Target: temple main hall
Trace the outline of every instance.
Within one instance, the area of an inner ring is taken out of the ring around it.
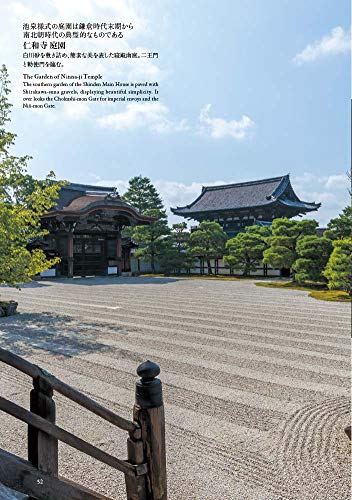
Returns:
[[[214,221],[219,223],[224,229],[230,238],[242,231],[249,225],[270,225],[275,218],[285,217],[290,218],[318,210],[321,205],[320,203],[302,201],[295,193],[291,184],[289,174],[283,176],[253,181],[215,186],[204,186],[200,195],[191,204],[181,207],[171,208],[172,212],[189,220],[192,219],[199,222],[206,221]]]

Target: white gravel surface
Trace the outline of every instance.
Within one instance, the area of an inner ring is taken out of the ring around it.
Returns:
[[[280,500],[344,500],[350,498],[349,466],[350,446],[343,430],[349,421],[349,330],[350,304],[318,301],[309,298],[306,292],[256,287],[252,281],[222,281],[155,278],[88,278],[84,279],[43,281],[25,286],[21,292],[1,287],[1,296],[19,300],[18,315],[0,319],[0,345],[36,363],[123,416],[130,418],[134,395],[135,368],[148,357],[161,365],[166,417],[169,498],[176,500]],[[57,424],[120,458],[126,458],[126,434],[57,394]],[[124,499],[124,475],[60,443],[60,474],[117,499]],[[15,370],[1,365],[1,394],[28,409],[31,380]],[[0,446],[26,458],[26,426],[0,412]]]

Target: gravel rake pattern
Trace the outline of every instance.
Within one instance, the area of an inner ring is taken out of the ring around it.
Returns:
[[[5,288],[0,293],[19,301],[19,315],[0,319],[0,344],[42,366],[124,417],[131,417],[136,366],[148,356],[161,365],[166,411],[169,491],[171,500],[346,500],[350,497],[349,464],[349,443],[343,431],[349,420],[349,305],[316,301],[303,292],[256,287],[251,281],[219,281],[152,278],[97,278],[85,279],[44,281],[23,287],[21,293]],[[121,458],[126,458],[126,435],[57,394],[58,424]],[[60,446],[60,473],[116,499],[124,498],[124,476],[65,446]],[[26,427],[3,414],[0,418],[4,431],[0,437],[0,446],[22,456],[26,455]],[[0,365],[2,379],[8,392],[3,395],[17,403],[28,407],[30,381],[14,370]]]

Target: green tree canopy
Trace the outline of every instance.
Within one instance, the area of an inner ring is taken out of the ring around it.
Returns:
[[[190,251],[190,233],[187,228],[187,224],[183,222],[174,224],[173,223],[169,236],[167,236],[164,249],[159,259],[161,267],[166,273],[175,272],[179,273],[183,270],[189,270],[192,266],[194,259],[194,257]]]
[[[296,260],[298,256],[296,250],[296,246],[298,239],[308,235],[315,235],[318,224],[316,220],[302,220],[298,221],[286,218],[279,218],[274,220],[271,227],[272,235],[266,240],[269,246],[263,253],[263,262],[268,264],[273,268],[279,269],[284,268],[292,269],[293,264]]]
[[[293,264],[293,268],[295,272],[295,278],[298,283],[303,283],[307,281],[313,281],[318,282],[324,279],[322,273],[327,263],[332,250],[332,244],[330,239],[323,237],[319,237],[315,235],[309,235],[298,239],[296,247],[298,258]]]
[[[295,243],[299,237],[307,235],[314,234],[318,225],[317,221],[313,220],[296,220],[285,218],[278,218],[273,221],[271,226],[272,234],[272,238],[277,237],[288,237],[292,238]]]
[[[31,280],[33,276],[53,266],[59,259],[47,260],[43,251],[39,249],[29,251],[27,246],[30,241],[43,237],[48,232],[41,228],[41,216],[49,210],[54,204],[63,183],[54,182],[55,175],[51,171],[44,181],[36,181],[25,171],[30,156],[17,157],[9,153],[15,142],[16,134],[6,130],[6,125],[10,120],[11,105],[8,99],[10,82],[6,68],[4,64],[0,70],[0,284],[17,285]]]
[[[172,225],[171,231],[171,235],[173,244],[179,252],[184,252],[189,248],[190,242],[190,233],[188,230],[186,222],[182,222],[180,223],[176,223]]]
[[[151,209],[145,211],[144,215],[155,217],[156,221],[148,225],[144,225],[136,226],[133,230],[132,238],[134,242],[140,245],[140,248],[136,251],[135,256],[144,260],[150,260],[152,272],[155,272],[155,266],[156,260],[163,252],[167,243],[166,237],[170,231],[168,227],[166,214],[164,210]]]
[[[346,238],[344,239],[333,241],[333,246],[334,248],[331,254],[328,262],[323,274],[328,281],[328,285],[329,289],[340,289],[345,291],[352,297],[352,238]]]
[[[215,222],[210,222],[202,221],[200,224],[198,229],[191,234],[191,250],[193,255],[202,258],[207,262],[208,274],[212,274],[211,259],[220,258],[224,255],[225,248],[225,244],[227,240],[227,236],[221,225]]]
[[[149,210],[163,210],[164,208],[161,197],[149,178],[138,175],[129,180],[129,187],[122,197],[123,201],[127,202],[137,209],[139,213],[144,214]]]
[[[255,271],[260,262],[263,258],[263,252],[267,247],[266,238],[270,236],[271,232],[269,228],[258,226],[248,226],[245,231],[238,234],[233,238],[227,241],[226,245],[227,253],[224,257],[224,263],[233,269],[238,269],[242,271],[244,276],[249,276],[251,271]]]
[[[349,206],[342,210],[344,211],[336,218],[331,219],[327,227],[328,229],[324,232],[324,236],[329,238],[333,240],[339,239],[352,238],[352,207]]]

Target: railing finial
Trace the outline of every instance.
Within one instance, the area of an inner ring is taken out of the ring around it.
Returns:
[[[160,371],[160,367],[155,363],[149,360],[147,360],[138,366],[137,370],[137,374],[141,377],[139,381],[136,382],[136,404],[142,408],[155,408],[163,405],[162,392],[162,385],[160,379],[156,378]]]

